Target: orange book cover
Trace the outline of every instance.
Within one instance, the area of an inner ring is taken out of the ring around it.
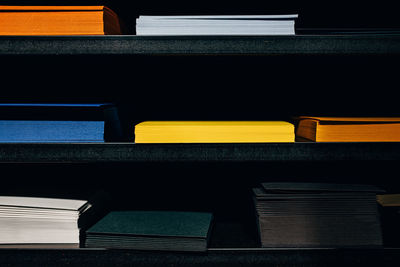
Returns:
[[[298,124],[296,130],[296,139],[304,141],[327,142],[400,142],[400,117],[326,117],[300,116],[298,119]]]
[[[104,6],[0,6],[0,35],[93,35],[116,34],[121,34],[121,28],[120,21],[116,13]]]

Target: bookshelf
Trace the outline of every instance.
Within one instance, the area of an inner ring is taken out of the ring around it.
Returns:
[[[398,61],[400,53],[400,34],[398,30],[336,33],[308,31],[304,29],[295,36],[144,36],[125,35],[117,36],[46,36],[30,37],[0,36],[0,55],[4,80],[13,87],[3,93],[5,102],[42,102],[114,102],[120,106],[127,133],[135,121],[158,119],[253,120],[266,119],[285,119],[304,114],[333,115],[400,116],[392,86],[397,80],[397,72],[389,66]],[[98,144],[65,143],[47,144],[0,144],[0,171],[14,175],[1,189],[1,193],[84,198],[97,190],[107,190],[114,198],[113,207],[120,209],[144,209],[148,208],[210,211],[216,213],[216,224],[210,250],[206,253],[145,252],[92,249],[58,250],[0,249],[0,262],[13,266],[23,266],[35,264],[39,266],[64,266],[82,264],[89,266],[129,265],[142,266],[284,266],[313,266],[345,264],[357,266],[374,265],[398,266],[400,259],[399,243],[380,249],[259,249],[250,207],[252,203],[248,189],[260,182],[268,180],[283,181],[288,180],[369,183],[379,185],[391,192],[398,192],[400,187],[395,175],[400,158],[400,143],[296,143],[240,144],[135,144],[124,142]],[[324,101],[329,96],[333,102]],[[282,102],[273,99],[288,99]],[[373,94],[365,93],[373,89]]]

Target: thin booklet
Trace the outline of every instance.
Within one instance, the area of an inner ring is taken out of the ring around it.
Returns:
[[[299,16],[296,14],[290,14],[288,15],[221,15],[173,16],[140,16],[136,22],[136,34],[139,35],[295,35],[295,19]]]

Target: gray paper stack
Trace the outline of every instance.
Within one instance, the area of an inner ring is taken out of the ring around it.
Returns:
[[[382,246],[382,235],[376,200],[376,192],[381,191],[376,187],[364,185],[350,185],[307,183],[263,183],[262,187],[253,189],[259,231],[262,247],[308,247],[312,248],[367,247]]]

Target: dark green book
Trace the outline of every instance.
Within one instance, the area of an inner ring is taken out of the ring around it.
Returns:
[[[86,247],[133,249],[144,250],[163,250],[186,251],[205,251],[207,248],[212,219],[212,213],[192,212],[162,211],[113,211],[108,214],[98,222],[86,231]]]

